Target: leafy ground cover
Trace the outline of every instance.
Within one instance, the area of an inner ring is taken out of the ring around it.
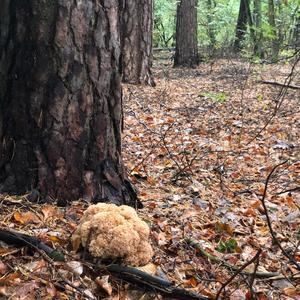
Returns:
[[[174,282],[174,284],[213,298],[220,296],[218,292],[223,287],[221,296],[233,299],[300,299],[300,273],[296,266],[300,264],[300,147],[299,143],[300,127],[299,90],[265,84],[259,81],[264,80],[299,85],[299,67],[291,63],[281,63],[274,65],[260,65],[238,60],[219,60],[212,63],[204,63],[194,70],[172,69],[170,60],[158,58],[155,62],[154,70],[156,81],[156,88],[124,85],[124,116],[123,149],[125,162],[132,181],[139,191],[139,196],[146,207],[138,213],[152,228],[151,238],[155,253],[152,264],[146,266],[145,270]],[[65,253],[68,263],[52,262],[39,251],[30,252],[27,248],[12,248],[0,243],[0,293],[4,299],[96,299],[95,297],[110,299],[161,299],[160,295],[145,293],[116,280],[108,274],[95,273],[70,250],[69,238],[87,205],[79,201],[64,210],[51,204],[35,205],[19,197],[1,196],[1,227],[14,229],[37,236],[43,241],[58,248]],[[294,263],[289,260],[286,256],[293,257]]]

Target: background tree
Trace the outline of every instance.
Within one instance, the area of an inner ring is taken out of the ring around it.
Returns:
[[[122,5],[121,28],[122,58],[122,76],[124,82],[136,84],[143,83],[151,86],[155,85],[153,77],[150,70],[152,62],[152,40],[153,18],[153,0],[121,0]]]
[[[216,5],[215,1],[213,0],[208,0],[206,1],[208,13],[207,16],[207,30],[210,41],[210,47],[209,45],[211,55],[213,55],[214,51],[216,47],[216,39],[214,25],[214,19],[213,21],[214,15],[214,9]]]
[[[254,51],[254,55],[259,56],[257,57],[263,58],[264,54],[262,44],[262,9],[261,0],[254,0],[254,12],[255,30],[255,36]]]
[[[275,18],[275,9],[273,0],[268,0],[268,19],[270,27],[272,43],[272,47],[271,51],[272,53],[272,59],[277,61],[279,49],[279,40],[277,34]]]
[[[177,0],[171,0],[167,1],[163,0],[154,0],[154,32],[153,36],[154,40],[154,47],[169,47],[175,45],[175,26],[176,6]]]
[[[244,39],[247,32],[247,28],[248,24],[253,32],[253,27],[252,29],[253,24],[252,19],[249,0],[240,0],[239,14],[238,17],[237,21],[235,38],[234,47],[236,51],[240,51],[242,47],[242,43]]]
[[[232,55],[232,45],[236,44],[236,48],[239,52],[243,48],[241,55],[248,57],[255,55],[256,58],[262,58],[269,60],[272,56],[274,37],[274,26],[269,24],[268,10],[269,12],[268,1],[254,0],[207,0],[198,2],[198,25],[197,32],[199,44],[198,48],[201,52],[201,56],[209,58]],[[279,0],[274,2],[276,28],[278,39],[277,47],[282,58],[292,56],[299,44],[299,0]],[[155,0],[155,18],[154,45],[157,47],[170,47],[173,42],[172,35],[175,30],[175,26],[172,20],[176,10],[176,1]],[[247,18],[247,12],[249,12],[249,16]]]
[[[37,0],[23,1],[5,0],[0,3],[1,18],[0,29],[0,142],[0,155],[1,159],[0,174],[1,192],[22,194],[37,188],[43,197],[49,196],[59,199],[59,204],[65,204],[67,200],[74,200],[82,197],[91,200],[135,205],[135,194],[126,177],[121,158],[121,138],[120,134],[121,112],[121,93],[119,69],[119,56],[120,52],[118,4],[116,0],[104,0],[100,6],[93,0],[77,1],[41,1]]]
[[[199,64],[198,44],[197,33],[197,0],[181,0],[177,7],[176,35],[176,45],[174,62],[174,66],[181,66],[194,67]]]

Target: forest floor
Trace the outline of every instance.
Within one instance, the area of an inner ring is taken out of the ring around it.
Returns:
[[[222,59],[209,63],[203,63],[196,69],[173,69],[169,58],[161,59],[167,54],[162,52],[154,64],[154,73],[156,84],[155,88],[129,85],[124,85],[124,111],[123,156],[132,181],[139,191],[139,196],[145,207],[137,212],[151,227],[151,239],[155,254],[152,263],[146,267],[153,273],[172,282],[176,285],[215,299],[222,287],[222,298],[231,299],[300,299],[300,262],[300,90],[260,83],[261,79],[300,86],[299,66],[284,62],[272,65],[262,65],[234,59]],[[96,290],[100,285],[107,294],[105,299],[164,299],[120,284],[108,276],[97,281],[97,286],[89,273],[81,273],[82,265],[75,262],[50,264],[40,253],[28,254],[24,249],[6,248],[0,245],[0,295],[5,299],[36,299],[37,289],[41,299],[80,299],[83,290],[87,299],[95,299],[93,295],[100,295]],[[64,211],[49,204],[38,206],[24,202],[21,198],[2,197],[1,225],[38,235],[43,241],[52,243],[66,250],[69,237],[85,207],[78,201]],[[57,283],[66,284],[66,278],[71,285],[65,290],[59,290]],[[81,276],[69,275],[77,271]],[[294,264],[287,256],[294,258]]]

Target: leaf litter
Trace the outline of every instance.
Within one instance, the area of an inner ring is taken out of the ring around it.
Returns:
[[[282,82],[290,75],[291,64],[259,65],[239,60],[218,60],[213,63],[202,64],[196,69],[172,69],[170,60],[162,62],[158,59],[154,61],[155,88],[129,85],[123,85],[124,106],[123,155],[131,180],[139,191],[139,196],[145,207],[138,212],[151,228],[151,238],[155,253],[152,263],[144,267],[145,271],[171,281],[176,285],[215,298],[223,285],[232,277],[236,270],[252,259],[260,249],[259,261],[248,266],[224,287],[222,298],[230,299],[300,299],[300,286],[299,271],[282,253],[271,236],[262,202],[266,179],[274,166],[287,159],[287,163],[279,167],[271,178],[265,197],[265,201],[273,229],[282,247],[300,263],[300,144],[300,130],[299,91],[290,89],[282,91],[280,87],[260,84],[259,79],[264,79]],[[33,204],[24,197],[12,197],[3,195],[0,199],[1,205],[1,227],[13,229],[39,237],[43,242],[60,250],[67,256],[67,262],[49,262],[40,252],[33,252],[26,248],[14,248],[0,242],[0,296],[7,299],[164,299],[156,294],[143,291],[116,280],[108,274],[94,274],[77,255],[71,252],[69,239],[87,206],[85,202],[76,201],[68,208],[59,208],[52,204]],[[299,67],[293,77],[293,84],[299,84]],[[278,274],[271,280],[266,276],[251,276],[255,274]]]

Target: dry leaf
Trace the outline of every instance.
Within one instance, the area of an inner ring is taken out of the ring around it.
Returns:
[[[37,215],[29,211],[27,212],[21,212],[18,211],[14,212],[13,216],[15,220],[16,221],[22,224],[35,223],[39,223],[40,221],[40,220]]]
[[[111,296],[112,294],[112,287],[110,283],[109,282],[109,277],[111,276],[107,275],[105,276],[100,277],[102,278],[97,277],[95,281],[96,281],[97,285],[105,292],[106,292],[107,295]]]

